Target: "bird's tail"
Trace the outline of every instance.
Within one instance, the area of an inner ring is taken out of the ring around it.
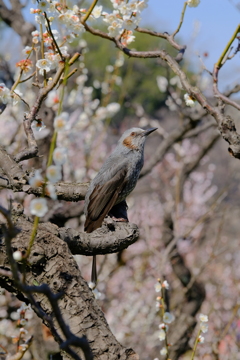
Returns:
[[[93,256],[92,266],[91,281],[91,282],[95,284],[96,287],[97,281],[97,272],[96,259],[96,255]]]

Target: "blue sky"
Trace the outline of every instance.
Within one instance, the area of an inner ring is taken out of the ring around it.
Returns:
[[[205,65],[211,72],[214,64],[217,61],[240,21],[240,12],[235,5],[240,2],[236,0],[201,0],[199,6],[195,8],[187,7],[183,24],[179,34],[182,43],[187,45],[186,57],[198,68],[200,64],[197,54],[202,55],[206,52],[210,55],[206,58],[203,58]],[[153,28],[162,32],[166,31],[170,33],[175,30],[179,22],[181,12],[184,4],[184,0],[149,0],[149,8],[145,9],[145,13],[143,19],[144,24],[151,23]],[[227,84],[227,80],[231,79],[240,82],[240,53],[232,60],[227,62],[220,73],[222,84]],[[236,47],[237,41],[234,42]]]

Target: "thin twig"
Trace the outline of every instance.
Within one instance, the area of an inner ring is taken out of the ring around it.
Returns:
[[[93,1],[91,5],[87,11],[87,12],[84,17],[83,17],[81,21],[83,25],[85,23],[91,14],[94,8],[98,1],[99,0],[93,0]]]
[[[181,14],[181,16],[179,24],[177,28],[172,35],[173,37],[174,38],[176,34],[180,31],[184,18],[185,13],[187,5],[187,1],[185,1],[184,4]]]
[[[232,36],[227,44],[220,57],[215,66],[219,69],[220,69],[223,64],[222,63],[222,62],[230,47],[235,39],[237,35],[240,31],[240,23],[235,30]]]
[[[62,61],[66,60],[65,59],[62,54],[58,45],[52,32],[50,22],[47,16],[46,12],[44,12],[44,15],[47,22],[47,29],[49,33],[53,40],[55,46],[60,56]]]

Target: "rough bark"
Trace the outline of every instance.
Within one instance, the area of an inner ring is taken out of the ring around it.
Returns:
[[[75,231],[71,241],[70,237],[71,229],[60,229],[55,225],[49,224],[40,224],[39,228],[29,260],[30,264],[27,268],[26,275],[26,285],[32,286],[35,284],[47,284],[54,294],[61,293],[62,295],[58,302],[61,311],[64,319],[74,334],[79,337],[86,336],[94,355],[94,359],[108,360],[120,359],[124,360],[129,359],[139,359],[133,350],[124,348],[116,339],[110,330],[103,314],[86,282],[83,278],[75,260],[66,242],[57,236],[61,231],[61,237],[69,240],[70,247],[72,246],[76,253],[81,253],[80,248],[90,255],[94,252],[94,244],[96,253],[104,253],[119,251],[117,244],[121,247],[121,239],[127,233],[130,239],[128,245],[132,242],[137,240],[138,232],[136,225],[130,224],[113,224],[108,224],[94,234],[83,234],[89,238],[90,245],[88,250],[86,243],[88,238],[81,238],[81,234],[77,236]],[[32,223],[22,216],[15,217],[15,224],[21,231],[12,241],[12,251],[18,250],[26,251],[32,229]],[[0,285],[9,291],[16,294],[20,300],[24,300],[26,296],[18,291],[13,281],[5,276],[0,276]],[[3,235],[0,232],[0,268],[7,270],[10,269],[6,252]],[[48,315],[52,315],[52,309],[47,299],[43,294],[35,293],[34,297],[41,307]],[[76,247],[77,239],[82,244],[76,252]],[[56,329],[61,334],[58,324],[54,321]],[[102,243],[106,242],[108,243],[104,250]],[[81,350],[76,348],[75,350],[80,356]],[[104,231],[104,240],[101,235],[101,231]],[[19,266],[20,272],[23,268]]]

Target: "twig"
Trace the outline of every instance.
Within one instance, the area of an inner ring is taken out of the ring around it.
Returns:
[[[218,75],[220,67],[219,69],[217,65],[217,63],[214,67],[213,76],[214,81],[213,83],[213,87],[214,93],[217,98],[222,100],[223,102],[228,104],[234,107],[238,110],[240,110],[240,105],[236,102],[230,99],[220,92],[218,88]]]
[[[181,16],[179,24],[177,28],[172,35],[173,39],[174,38],[176,34],[180,31],[184,18],[185,13],[187,5],[187,1],[185,1],[184,4],[181,14]]]
[[[94,8],[98,1],[99,0],[93,0],[93,1],[88,10],[87,11],[87,12],[84,17],[83,17],[81,21],[83,25],[85,23],[91,14]]]
[[[66,60],[65,59],[62,54],[58,45],[52,32],[50,22],[47,16],[46,12],[44,12],[44,15],[47,22],[47,29],[50,35],[51,36],[55,46],[60,56],[62,61]]]
[[[235,39],[237,35],[240,31],[240,25],[238,25],[232,36],[226,46],[219,59],[216,64],[215,63],[216,68],[220,69],[222,65],[222,61],[224,58],[230,47]]]
[[[26,341],[25,342],[25,343],[20,345],[18,350],[16,354],[13,355],[8,357],[8,360],[21,360],[23,357],[25,353],[29,348],[32,342],[33,338],[33,336],[32,336]]]

